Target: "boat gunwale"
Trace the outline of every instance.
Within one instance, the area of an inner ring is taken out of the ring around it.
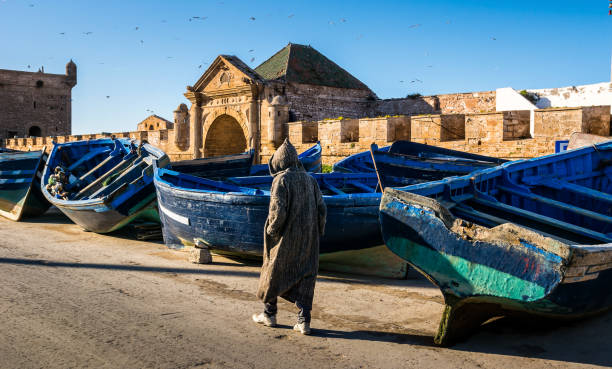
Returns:
[[[268,204],[270,196],[270,191],[257,190],[247,187],[243,187],[232,184],[228,184],[244,190],[244,192],[228,192],[190,188],[177,186],[163,179],[160,174],[166,174],[177,177],[182,175],[185,176],[195,177],[196,180],[206,182],[219,182],[182,173],[162,168],[155,168],[154,181],[156,186],[166,187],[175,196],[180,195],[184,198],[205,201],[216,201],[223,200],[223,202],[229,201],[230,198],[251,199],[254,203],[258,200],[263,200]],[[377,192],[359,193],[340,195],[322,195],[325,201],[327,206],[344,206],[349,207],[378,206],[383,193]],[[325,175],[322,173],[308,173],[311,175]],[[364,173],[355,173],[357,178]],[[371,203],[357,203],[360,202],[368,202],[369,199]],[[225,181],[220,183],[228,185]],[[262,177],[270,177],[268,176],[259,176]],[[341,204],[334,204],[337,202]],[[255,192],[260,191],[260,193]]]

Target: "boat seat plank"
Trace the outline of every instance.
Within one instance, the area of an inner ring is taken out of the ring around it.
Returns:
[[[584,216],[604,222],[612,223],[612,217],[607,216],[602,214],[585,209],[581,208],[542,196],[530,193],[519,191],[503,186],[496,187],[501,191],[542,203]]]
[[[84,181],[85,180],[97,170],[101,168],[105,165],[110,161],[115,158],[117,157],[115,156],[109,156],[94,167],[89,171],[83,175],[77,180],[82,181]]]
[[[125,183],[130,182],[135,178],[141,175],[144,170],[146,169],[147,165],[144,161],[139,161],[138,163],[131,166],[127,168],[116,178],[110,183],[106,186],[102,186],[98,191],[90,195],[90,198],[97,198],[105,196],[110,193],[114,191],[118,187]]]
[[[99,186],[101,186],[102,182],[111,176],[122,171],[135,163],[136,160],[141,157],[135,155],[131,158],[123,160],[114,167],[85,187],[75,195],[74,199],[82,199],[94,192],[99,190]]]
[[[554,189],[561,190],[566,190],[588,197],[607,202],[612,203],[612,195],[606,193],[592,189],[588,187],[576,184],[561,180],[549,179],[542,179],[538,181],[532,181],[533,185],[538,185]]]
[[[612,238],[609,237],[602,233],[581,227],[565,222],[539,214],[499,202],[494,202],[475,196],[472,201],[489,207],[521,216],[539,222],[547,224],[549,226],[572,232],[576,234],[588,237],[605,242],[612,242]]]
[[[336,187],[331,184],[327,181],[323,179],[322,180],[322,181],[326,188],[339,195],[345,195],[347,194]]]
[[[111,152],[111,149],[105,148],[93,150],[80,158],[74,163],[70,165],[67,169],[71,172],[76,168],[80,166],[81,164],[90,160],[99,155],[103,154],[107,154]]]
[[[10,170],[8,171],[0,171],[0,176],[17,175],[33,175],[35,172],[35,170]]]
[[[347,181],[347,184],[351,185],[359,189],[363,190],[367,192],[375,192],[375,188],[373,188],[362,183],[357,181]]]

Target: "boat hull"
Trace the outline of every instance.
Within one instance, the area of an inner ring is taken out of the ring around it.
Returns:
[[[507,224],[490,229],[452,218],[448,210],[432,199],[388,188],[381,201],[380,220],[383,237],[388,248],[424,275],[442,291],[446,305],[435,340],[437,344],[448,345],[468,336],[481,324],[492,317],[508,315],[531,315],[562,319],[576,319],[609,309],[612,305],[612,290],[608,287],[612,281],[612,247],[600,246],[597,257],[582,249],[578,249],[511,224]],[[601,269],[596,274],[574,278],[569,270],[579,270],[593,268]]]
[[[163,226],[164,239],[167,246],[175,248],[193,245],[196,240],[219,252],[247,256],[261,256],[263,252],[263,239],[264,225],[268,214],[269,194],[251,195],[232,193],[202,193],[174,188],[160,181],[156,178],[156,185],[160,215]],[[320,253],[326,253],[369,248],[381,244],[382,240],[378,223],[378,206],[381,194],[366,197],[348,196],[344,199],[326,199],[327,211],[327,219],[325,235],[321,238]]]
[[[18,221],[24,217],[33,217],[43,214],[50,207],[50,203],[45,199],[40,190],[40,185],[41,173],[44,167],[44,161],[45,155],[44,150],[32,152],[10,152],[0,153],[0,215],[1,215],[11,220]]]
[[[101,201],[94,204],[89,204],[82,206],[71,204],[56,204],[56,207],[75,223],[87,231],[103,234],[112,232],[119,229],[137,219],[141,219],[156,222],[160,222],[156,204],[156,198],[154,192],[154,186],[153,185],[145,190],[150,194],[143,199],[136,199],[123,203],[121,207],[115,208]]]

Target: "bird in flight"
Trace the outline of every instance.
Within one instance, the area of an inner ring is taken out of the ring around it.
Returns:
[[[89,31],[87,32],[83,32],[83,34],[88,35],[92,34],[94,32]]]
[[[106,95],[106,98],[109,99],[111,97],[108,95]]]
[[[495,37],[491,37],[491,40],[496,40],[496,38]]]
[[[415,78],[414,80],[410,81],[410,83],[414,83],[417,82],[422,83],[422,80]]]
[[[346,22],[346,19],[345,18],[341,18],[341,22],[344,22],[342,23]]]
[[[255,17],[251,16],[249,19],[253,21],[257,20],[256,19]]]
[[[410,25],[409,28],[417,28],[421,26],[421,24],[412,24],[414,25]]]
[[[65,32],[61,32],[58,34],[62,35],[65,35]]]
[[[253,52],[254,50],[255,49],[251,49],[247,52]]]
[[[287,17],[290,18],[291,18],[295,15],[293,14],[291,14]]]
[[[140,40],[141,45],[144,44],[144,41],[142,40]]]
[[[250,61],[253,62],[255,59],[253,56]]]
[[[140,29],[139,28],[137,25],[134,30],[136,31]]]
[[[198,67],[198,69],[201,69],[202,65],[201,63]]]

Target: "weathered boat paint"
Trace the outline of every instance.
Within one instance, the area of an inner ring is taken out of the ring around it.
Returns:
[[[153,181],[153,162],[160,166],[167,166],[170,160],[162,151],[150,145],[124,139],[97,139],[99,140],[79,141],[55,145],[49,156],[44,172],[41,190],[46,199],[59,209],[77,224],[87,230],[99,233],[107,233],[119,229],[135,219],[142,218],[153,221],[156,217],[156,196]],[[54,168],[59,165],[65,167],[71,175],[72,181],[66,188],[70,193],[68,201],[53,196],[46,190],[45,185]]]
[[[298,158],[307,172],[317,173],[321,172],[322,166],[321,157],[322,151],[322,147],[318,141],[315,145],[303,152],[298,155]],[[260,164],[252,166],[249,175],[254,176],[265,176],[270,174],[268,164]]]
[[[573,319],[597,313],[612,306],[612,223],[612,142],[530,160],[507,163],[496,168],[481,170],[470,175],[395,189],[386,188],[380,207],[381,230],[387,247],[422,273],[443,292],[446,305],[435,340],[437,344],[448,345],[466,336],[483,322],[495,316],[519,314],[537,315],[552,318]]]
[[[377,145],[372,144],[370,150],[372,163],[379,178],[379,184],[381,188],[402,186],[429,181],[434,181],[453,176],[464,175],[480,169],[492,167],[507,162],[507,160],[484,156],[407,141],[397,141],[386,150],[378,149]]]
[[[40,182],[46,158],[45,148],[39,151],[23,152],[3,149],[0,153],[0,215],[14,221],[19,221],[24,217],[42,215],[51,205],[44,197],[40,191]]]
[[[253,177],[235,178],[229,179],[240,186],[229,182],[218,182],[163,169],[155,169],[155,182],[165,243],[172,248],[194,245],[194,239],[221,253],[246,256],[261,256],[263,251],[263,228],[267,217],[270,198],[269,189],[273,177]],[[327,222],[325,234],[321,241],[321,253],[363,249],[382,244],[378,219],[378,210],[381,194],[374,191],[377,180],[375,174],[352,174],[333,173],[329,174],[312,174],[317,180],[322,190],[327,208]]]

